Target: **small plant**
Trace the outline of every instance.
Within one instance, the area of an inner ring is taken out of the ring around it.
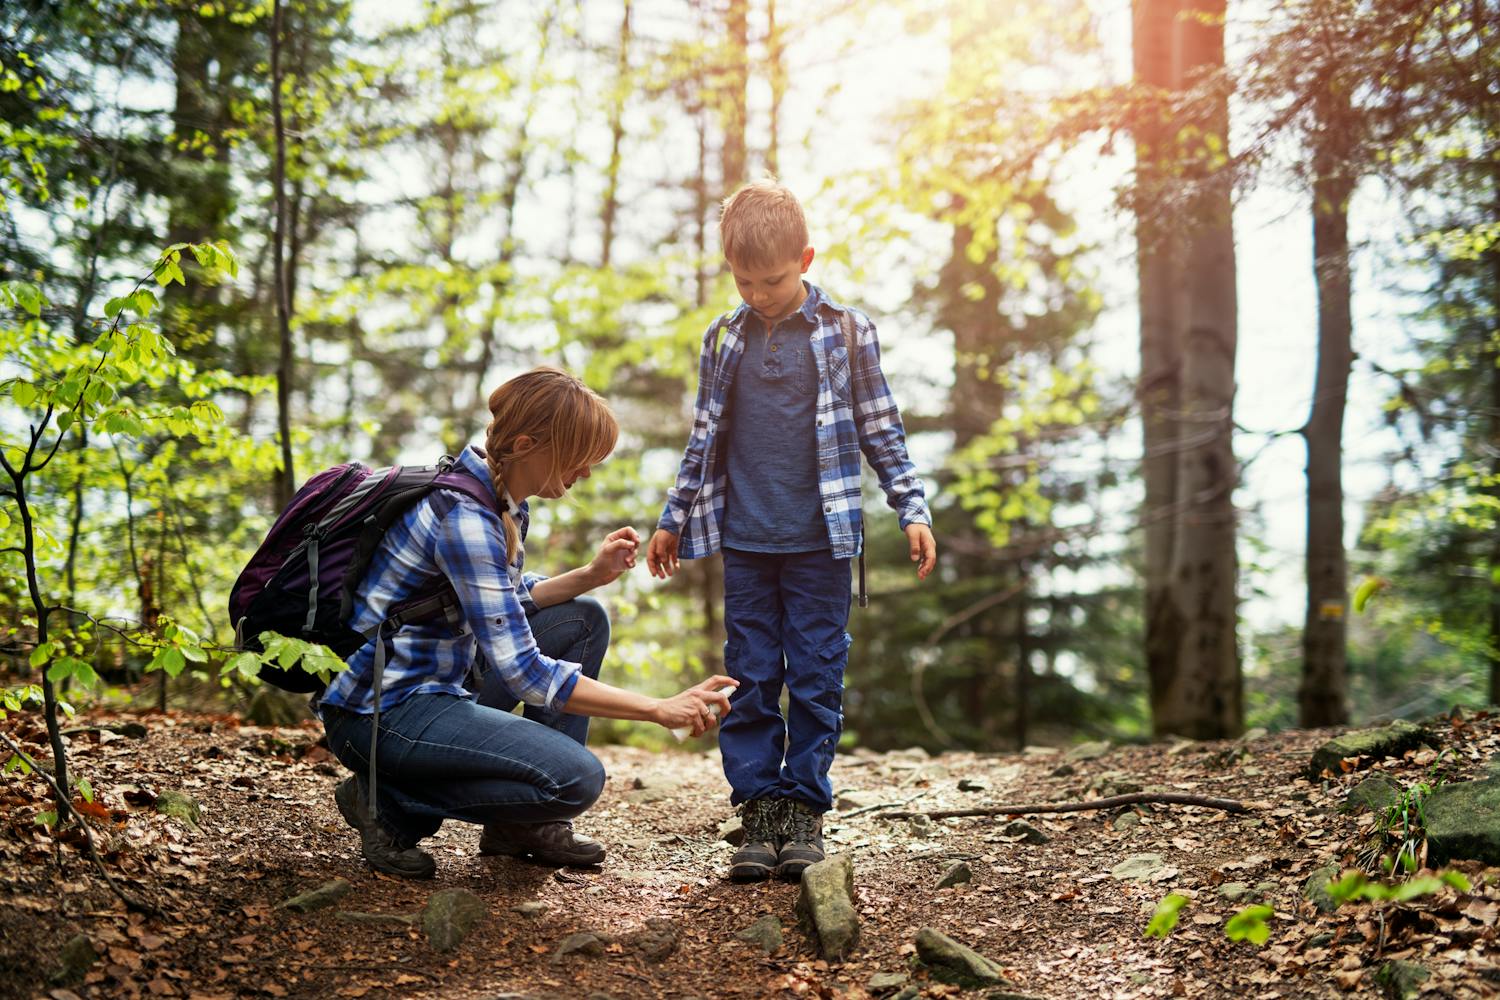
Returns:
[[[1170,893],[1159,902],[1143,934],[1146,937],[1166,938],[1174,930],[1179,918],[1179,912],[1189,901],[1188,897],[1177,893]]]
[[[1460,872],[1450,869],[1426,876],[1417,877],[1394,883],[1373,882],[1362,872],[1351,872],[1327,885],[1328,896],[1339,906],[1358,900],[1377,902],[1404,902],[1438,892],[1446,886],[1465,892],[1471,891],[1471,882]]]
[[[1227,920],[1224,926],[1226,936],[1232,941],[1247,940],[1258,947],[1264,945],[1269,938],[1270,930],[1267,920],[1274,915],[1274,907],[1263,904],[1254,904],[1243,909]]]

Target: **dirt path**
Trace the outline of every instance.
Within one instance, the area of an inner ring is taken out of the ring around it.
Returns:
[[[44,804],[39,781],[13,773],[1,778],[0,996],[103,997],[536,997],[865,997],[872,973],[909,973],[924,997],[954,996],[960,992],[910,969],[913,935],[923,925],[939,929],[998,962],[1022,994],[1051,998],[1380,996],[1372,973],[1393,957],[1419,961],[1429,970],[1426,996],[1500,996],[1500,952],[1495,941],[1500,892],[1478,865],[1462,865],[1476,886],[1467,896],[1449,890],[1379,914],[1367,903],[1319,916],[1301,896],[1302,882],[1328,859],[1351,860],[1372,820],[1335,812],[1355,774],[1324,787],[1299,776],[1308,754],[1327,734],[1285,733],[1240,744],[1128,747],[1067,761],[1061,753],[842,755],[833,772],[846,812],[886,804],[934,810],[1002,801],[1057,801],[1150,787],[1259,801],[1265,807],[1248,817],[1181,807],[1032,818],[1048,841],[1035,845],[1004,835],[1005,818],[913,822],[883,819],[880,807],[828,823],[829,848],[854,859],[863,944],[851,961],[830,967],[795,923],[795,885],[735,886],[723,880],[729,849],[717,836],[730,812],[716,754],[600,749],[611,778],[600,804],[578,824],[611,846],[609,864],[595,872],[567,872],[475,855],[476,829],[450,823],[429,845],[439,863],[436,881],[411,883],[371,873],[330,800],[340,770],[317,743],[317,728],[263,730],[208,715],[145,717],[151,735],[142,741],[85,734],[72,739],[74,766],[97,790],[108,863],[122,882],[163,909],[162,918],[125,913],[66,834],[59,843],[32,821]],[[486,901],[487,913],[455,953],[435,953],[418,928],[347,923],[337,910],[410,914],[438,888],[464,888]],[[1456,777],[1477,775],[1500,743],[1496,720],[1483,719],[1443,735],[1455,752],[1436,763],[1430,750],[1388,763],[1387,774],[1408,785],[1441,765]],[[1257,897],[1274,906],[1270,940],[1263,948],[1225,938],[1222,920]],[[61,987],[46,981],[64,942],[81,932],[101,955],[82,981]],[[299,916],[275,907],[284,899],[338,877],[354,886],[337,907]],[[1194,898],[1165,942],[1141,936],[1155,903],[1172,889]],[[157,814],[149,804],[166,789],[184,790],[203,805],[200,832]],[[782,919],[785,946],[769,957],[734,934],[765,913]],[[654,963],[628,940],[651,918],[665,919],[676,949]],[[603,955],[555,957],[560,941],[586,929],[609,941]],[[1121,861],[1146,853],[1144,881],[1125,881],[1110,874]],[[939,891],[935,883],[959,860],[973,871],[971,883]],[[10,720],[6,729],[41,755],[35,723]],[[528,901],[546,904],[539,916],[511,909]]]

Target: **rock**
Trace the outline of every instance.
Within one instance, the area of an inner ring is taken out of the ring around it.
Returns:
[[[925,760],[929,759],[931,755],[924,747],[918,746],[914,746],[906,749],[888,751],[890,752],[886,755],[893,758],[901,758],[921,760]]]
[[[1330,932],[1322,932],[1308,937],[1303,949],[1320,948],[1325,947],[1333,941],[1334,934]]]
[[[1060,748],[1052,746],[1032,745],[1028,745],[1023,748],[1022,753],[1025,757],[1036,758],[1054,756],[1060,752]]]
[[[949,888],[964,883],[971,882],[973,877],[971,869],[967,863],[960,861],[951,866],[945,873],[936,885],[937,889]]]
[[[908,985],[890,998],[890,1000],[918,1000],[921,994],[921,987],[914,985]]]
[[[1105,798],[1135,793],[1142,791],[1143,785],[1125,772],[1111,771],[1100,775],[1089,785],[1089,789],[1101,798]]]
[[[1337,905],[1327,891],[1327,884],[1340,876],[1340,866],[1336,864],[1328,864],[1316,870],[1304,881],[1302,893],[1320,912],[1330,913],[1337,909]]]
[[[1065,761],[1076,762],[1100,758],[1109,752],[1111,745],[1108,741],[1088,741],[1076,745],[1066,752],[1064,756]]]
[[[835,807],[838,812],[847,812],[857,809],[861,809],[876,805],[882,801],[881,797],[871,792],[851,789],[840,792],[836,797]]]
[[[845,855],[834,855],[803,869],[796,911],[817,941],[821,955],[831,961],[840,961],[857,946],[859,938],[859,920],[853,904],[853,872],[851,860]]]
[[[1149,852],[1130,856],[1117,864],[1110,870],[1110,877],[1122,881],[1147,881],[1164,868],[1163,856],[1158,853]]]
[[[924,814],[918,814],[911,816],[908,820],[908,827],[910,832],[914,835],[922,838],[931,832],[933,824],[931,818]]]
[[[1430,860],[1435,863],[1442,863],[1456,858],[1480,861],[1490,865],[1500,865],[1500,778],[1488,778],[1483,780],[1456,783],[1439,786],[1424,800],[1423,808]]]
[[[409,927],[418,921],[420,915],[395,913],[378,913],[340,910],[334,914],[335,918],[342,922],[368,926],[390,926]]]
[[[1141,822],[1141,816],[1133,810],[1129,810],[1115,818],[1111,827],[1117,831],[1124,831],[1139,826]]]
[[[1403,720],[1385,727],[1349,732],[1324,744],[1313,754],[1306,773],[1308,777],[1317,780],[1326,769],[1336,775],[1341,773],[1341,761],[1347,758],[1363,757],[1373,759],[1402,756],[1406,751],[1431,742],[1431,736],[1421,727]]]
[[[931,969],[935,977],[946,982],[966,988],[1009,985],[995,963],[951,938],[929,927],[918,930],[915,940],[918,959]]]
[[[1238,742],[1242,744],[1247,744],[1253,741],[1265,738],[1268,734],[1268,730],[1263,727],[1253,727],[1241,735]]]
[[[270,728],[294,725],[308,717],[307,696],[285,692],[266,684],[261,684],[252,698],[245,714],[245,720],[253,725]]]
[[[80,982],[100,956],[87,935],[77,934],[64,943],[58,954],[58,966],[51,976],[50,981],[54,984],[64,986]]]
[[[299,913],[306,913],[332,906],[349,893],[353,888],[347,880],[337,879],[325,883],[318,887],[288,899],[279,904],[277,908]]]
[[[1428,980],[1430,973],[1425,967],[1417,963],[1397,960],[1385,963],[1374,974],[1374,979],[1389,1000],[1408,1000],[1417,996],[1421,991],[1422,984]]]
[[[678,941],[678,935],[674,922],[664,918],[648,918],[645,927],[626,938],[626,943],[649,962],[656,963],[663,961],[675,951]]]
[[[1236,902],[1246,897],[1252,891],[1247,883],[1235,881],[1224,883],[1218,887],[1218,892],[1221,897],[1230,902]]]
[[[736,815],[730,817],[719,825],[718,832],[720,840],[732,846],[738,846],[744,843],[745,833],[741,816]]]
[[[201,810],[197,801],[181,791],[168,790],[160,793],[156,800],[155,807],[157,812],[180,821],[196,832],[200,830]]]
[[[1363,780],[1350,791],[1342,808],[1343,812],[1353,812],[1363,808],[1376,813],[1383,812],[1397,801],[1403,793],[1402,787],[1385,774],[1377,773]]]
[[[1199,742],[1179,737],[1173,737],[1174,741],[1165,752],[1169,756],[1180,756],[1199,747]]]
[[[964,778],[959,780],[957,787],[959,791],[968,792],[982,792],[988,790],[989,787],[987,783],[981,780],[968,778]]]
[[[479,920],[485,915],[487,907],[479,897],[463,889],[447,889],[432,893],[422,917],[423,929],[431,946],[442,953],[455,950],[471,932]]]
[[[1077,769],[1070,763],[1065,762],[1060,764],[1050,772],[1050,776],[1055,777],[1065,777],[1074,775]]]
[[[606,945],[603,939],[591,932],[578,932],[562,940],[551,961],[558,962],[571,955],[581,955],[589,957],[599,957],[604,954]]]
[[[768,914],[761,917],[750,925],[737,932],[735,936],[738,940],[745,941],[758,945],[765,954],[771,954],[779,950],[783,944],[783,933],[781,921],[776,916]]]
[[[897,989],[905,985],[909,979],[908,973],[887,973],[881,972],[872,975],[866,984],[866,989],[870,992],[876,994],[882,993]]]
[[[1016,819],[1008,822],[1001,830],[1001,836],[1009,838],[1017,838],[1022,842],[1030,844],[1042,844],[1049,841],[1050,837],[1042,831],[1024,819]]]
[[[523,902],[516,905],[511,908],[512,911],[528,917],[539,917],[545,914],[549,909],[549,904],[539,901],[532,900]]]

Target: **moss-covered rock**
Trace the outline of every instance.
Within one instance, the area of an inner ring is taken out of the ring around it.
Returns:
[[[284,901],[277,908],[299,913],[305,913],[333,906],[350,892],[352,887],[348,881],[341,879],[335,879]]]
[[[431,946],[441,952],[453,951],[469,935],[486,910],[484,902],[473,894],[461,889],[446,889],[432,894],[422,917],[423,929]]]
[[[931,970],[936,978],[966,988],[1010,985],[996,963],[935,929],[927,927],[919,930],[915,939],[918,959]]]
[[[1383,812],[1398,801],[1403,792],[1402,786],[1386,775],[1377,773],[1363,780],[1350,791],[1342,808],[1346,812],[1353,812],[1365,809],[1378,814]]]
[[[1500,777],[1439,786],[1424,801],[1425,824],[1431,861],[1440,863],[1453,859],[1473,859],[1492,865],[1500,865]]]
[[[1342,759],[1363,757],[1372,760],[1401,756],[1407,751],[1434,742],[1429,733],[1418,725],[1402,720],[1383,727],[1349,732],[1324,744],[1313,754],[1307,770],[1309,778],[1317,779],[1326,770],[1338,775]]]
[[[171,790],[161,792],[154,805],[157,812],[180,821],[196,832],[200,830],[201,816],[201,808],[195,799],[183,792]]]
[[[1383,995],[1391,1000],[1411,1000],[1419,995],[1422,985],[1430,976],[1430,972],[1424,967],[1416,963],[1398,960],[1387,962],[1374,973],[1374,980],[1381,989]]]
[[[801,889],[797,903],[797,913],[818,943],[821,955],[828,960],[842,960],[858,945],[860,927],[858,915],[853,905],[853,875],[852,864],[847,856],[837,855],[807,867],[801,875]]]
[[[1339,878],[1341,870],[1338,864],[1330,864],[1313,871],[1303,884],[1303,896],[1311,902],[1320,912],[1330,913],[1337,909],[1337,904],[1328,893],[1326,885]]]

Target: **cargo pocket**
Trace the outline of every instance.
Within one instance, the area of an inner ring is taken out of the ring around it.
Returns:
[[[825,775],[835,755],[842,730],[842,711],[843,677],[848,651],[852,643],[852,637],[845,631],[819,648],[818,655],[821,662],[824,690],[818,709],[817,718],[828,728],[818,746],[817,755],[822,770]]]

